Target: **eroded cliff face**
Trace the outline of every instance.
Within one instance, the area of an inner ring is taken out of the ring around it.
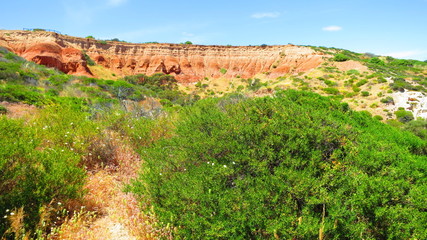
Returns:
[[[245,78],[250,78],[261,73],[268,73],[268,77],[275,78],[284,74],[304,72],[317,67],[324,62],[325,55],[310,48],[292,45],[278,46],[213,46],[170,44],[136,44],[117,42],[110,42],[106,44],[96,40],[72,37],[49,32],[13,31],[1,30],[0,35],[0,45],[7,48],[28,60],[51,67],[54,67],[68,74],[92,76],[83,55],[83,51],[98,64],[110,69],[118,75],[146,74],[150,75],[154,73],[161,72],[174,75],[179,82],[184,83],[195,82],[205,77],[214,78],[230,78],[238,76]]]

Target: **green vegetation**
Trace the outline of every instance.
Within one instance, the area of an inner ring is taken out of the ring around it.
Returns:
[[[95,61],[90,58],[86,53],[84,50],[82,53],[86,61],[87,65],[92,66],[96,65]]]
[[[343,62],[349,60],[350,60],[350,56],[349,58],[347,55],[340,53],[336,54],[333,58],[333,61],[339,62]]]
[[[389,125],[382,123],[383,117],[350,110],[349,105],[336,100],[358,96],[373,96],[368,98],[346,100],[368,110],[379,109],[379,102],[393,104],[393,98],[386,93],[408,89],[424,91],[427,84],[425,74],[426,64],[420,61],[400,60],[319,47],[323,51],[335,56],[331,61],[355,60],[365,63],[373,72],[341,71],[329,60],[320,69],[322,75],[290,74],[271,80],[235,77],[225,86],[236,91],[222,97],[223,87],[207,77],[186,90],[191,93],[180,92],[177,80],[171,75],[157,73],[150,76],[142,74],[123,77],[116,80],[71,76],[28,62],[0,47],[0,101],[9,102],[0,107],[0,237],[7,239],[50,239],[61,224],[76,213],[72,205],[83,201],[86,191],[83,187],[87,174],[103,167],[113,172],[118,163],[112,136],[134,148],[144,161],[139,176],[127,189],[140,196],[142,210],[157,220],[156,227],[172,230],[177,239],[427,239],[427,214],[425,202],[427,195],[427,121],[415,118],[411,112],[401,109],[395,112],[396,119],[388,120]],[[14,118],[15,109],[8,103],[24,103],[32,105],[31,117]],[[289,87],[319,91],[328,98],[313,93],[281,89]],[[13,214],[22,216],[22,224],[16,229]],[[254,98],[248,96],[269,93],[270,97]],[[390,85],[374,86],[392,79]],[[392,118],[394,113],[388,110],[387,117]],[[83,53],[89,65],[91,58]],[[197,93],[201,93],[206,99],[201,100]],[[226,75],[227,68],[219,71]]]
[[[328,94],[337,95],[339,94],[339,90],[335,88],[330,87],[328,88],[323,88],[323,91]]]
[[[413,135],[383,124],[366,113],[350,111],[346,104],[332,101],[313,93],[286,91],[272,97],[244,99],[238,95],[217,99],[206,99],[184,109],[171,138],[167,138],[139,150],[145,162],[143,172],[133,186],[133,191],[144,196],[153,206],[152,210],[164,224],[172,224],[176,229],[176,238],[183,239],[203,238],[208,239],[315,239],[324,237],[330,239],[415,239],[427,238],[425,202],[427,196],[425,142]]]
[[[108,44],[106,40],[98,40],[97,43],[104,45]]]
[[[8,112],[7,108],[1,105],[0,106],[0,116],[2,114],[6,114]]]
[[[394,103],[394,99],[392,97],[388,96],[389,97],[386,97],[380,100],[381,102],[387,104]]]
[[[399,110],[395,112],[395,113],[397,120],[403,123],[406,123],[411,121],[415,118],[414,117],[412,113],[412,112],[404,110],[403,108],[399,108]]]
[[[361,96],[366,97],[370,95],[371,94],[367,91],[362,91],[361,94]]]

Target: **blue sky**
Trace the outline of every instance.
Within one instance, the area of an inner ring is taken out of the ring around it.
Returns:
[[[251,0],[244,1],[220,0],[211,1],[191,0],[175,1],[119,0],[9,0],[1,3],[0,29],[44,28],[57,30],[68,35],[83,37],[91,35],[99,39],[117,38],[131,42],[140,43],[153,41],[171,43],[191,41],[195,44],[214,45],[282,45],[287,44],[323,46],[342,48],[362,53],[367,52],[383,55],[389,55],[399,58],[408,58],[422,60],[427,60],[427,0],[325,0],[321,1],[309,0]]]

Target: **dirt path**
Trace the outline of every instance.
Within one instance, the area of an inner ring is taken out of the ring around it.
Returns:
[[[145,215],[140,211],[137,200],[133,194],[123,192],[123,188],[130,182],[130,180],[136,177],[141,161],[136,153],[115,134],[110,134],[110,140],[114,149],[115,165],[102,168],[89,174],[86,186],[88,193],[85,199],[85,203],[82,207],[80,213],[76,215],[62,225],[56,239],[83,239],[88,240],[103,239],[126,240],[149,239],[169,238],[167,231],[161,230],[155,228],[156,222],[154,217]]]

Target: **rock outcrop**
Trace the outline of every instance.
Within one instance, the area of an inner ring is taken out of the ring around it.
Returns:
[[[205,77],[212,78],[230,78],[239,76],[243,78],[250,78],[262,73],[274,78],[289,73],[295,73],[304,72],[319,66],[327,56],[310,48],[292,45],[276,46],[213,46],[178,44],[136,44],[108,41],[109,42],[67,36],[51,32],[12,31],[2,30],[0,34],[0,45],[7,48],[28,60],[51,67],[55,67],[65,73],[79,75],[92,75],[87,65],[83,52],[100,65],[111,70],[119,75],[144,74],[150,75],[157,72],[162,72],[174,75],[179,82],[184,83],[195,82]]]

